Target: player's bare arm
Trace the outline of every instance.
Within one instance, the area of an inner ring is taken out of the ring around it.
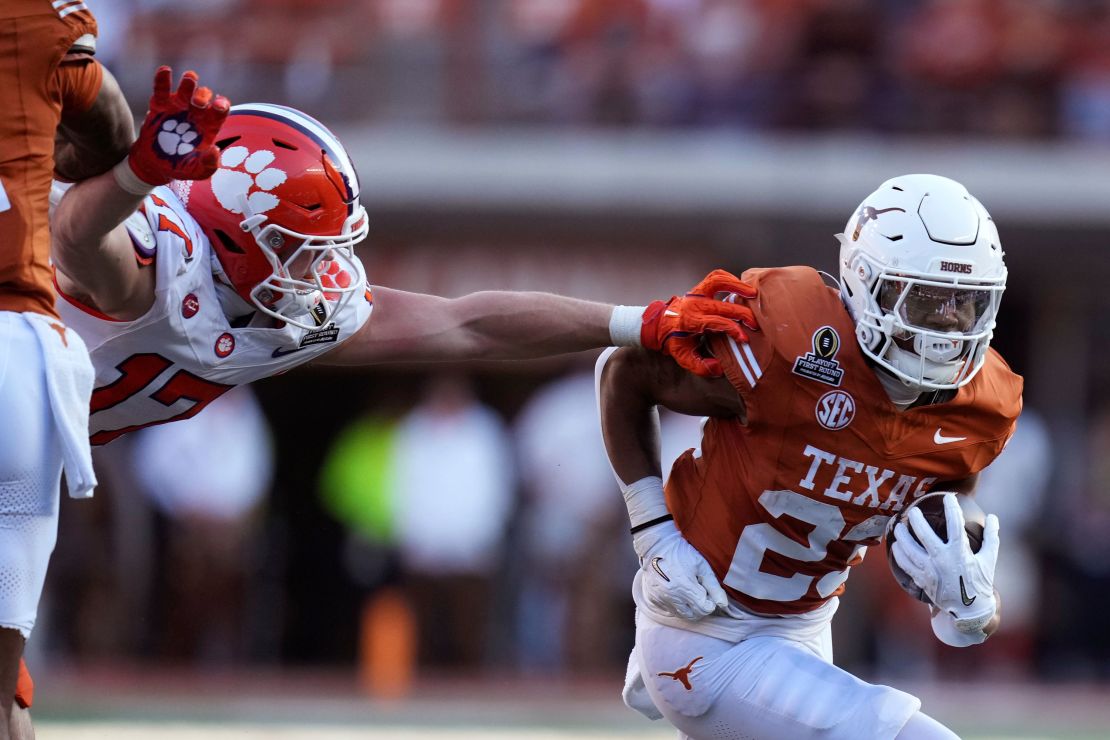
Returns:
[[[629,515],[634,548],[641,561],[641,590],[647,602],[660,612],[694,622],[728,607],[728,598],[716,574],[703,556],[680,533],[667,506],[662,485],[657,407],[662,405],[685,414],[743,417],[746,409],[727,379],[696,376],[659,357],[635,348],[624,348],[603,354],[598,363],[598,388],[603,434],[609,459],[618,478]]]
[[[217,152],[212,142],[230,108],[227,100],[198,85],[196,73],[185,72],[176,90],[171,93],[172,73],[167,66],[157,70],[150,106],[138,140],[131,146],[129,155],[105,173],[74,185],[62,198],[53,217],[52,255],[61,291],[113,319],[132,320],[144,314],[153,303],[155,271],[141,267],[134,258],[124,221],[133,214],[153,187],[169,183],[172,179],[203,179],[215,172]],[[191,135],[198,137],[184,154],[171,154],[161,151],[160,126],[173,119]],[[114,110],[121,102],[114,97],[103,105]]]
[[[679,413],[698,416],[728,416],[745,417],[744,403],[728,380],[722,377],[709,378],[696,376],[657,355],[634,348],[623,348],[610,355],[601,370],[599,397],[603,435],[610,460],[619,479],[630,482],[650,476],[661,476],[657,406],[661,405]]]
[[[694,351],[699,336],[708,330],[726,333],[743,341],[747,330],[758,329],[748,307],[714,299],[718,293],[733,291],[754,295],[749,287],[730,274],[717,269],[685,296],[655,302],[646,308],[609,305],[541,292],[484,291],[453,299],[374,286],[374,314],[356,335],[318,362],[334,365],[361,365],[385,362],[412,362],[528,359],[621,344],[639,344],[667,355],[695,374],[719,375],[720,369]]]
[[[614,306],[550,294],[532,292],[486,291],[452,299],[374,286],[374,314],[353,337],[317,362],[330,365],[363,365],[387,362],[412,362],[525,359],[584,350],[606,345],[610,342],[610,318]]]
[[[102,80],[100,89],[91,107],[86,111],[64,114],[57,130],[55,145],[55,176],[65,180],[78,181],[107,172],[127,155],[135,137],[133,116],[129,106],[115,78],[106,68],[102,68]]]
[[[116,320],[132,320],[144,314],[154,301],[154,270],[140,265],[135,258],[129,235],[123,223],[138,207],[144,197],[123,191],[109,172],[75,184],[60,201],[53,217],[52,254],[58,285],[63,293]]]

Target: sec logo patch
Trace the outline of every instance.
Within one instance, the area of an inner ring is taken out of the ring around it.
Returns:
[[[839,430],[848,426],[854,418],[856,407],[855,402],[851,395],[843,391],[831,391],[826,393],[818,400],[815,411],[816,418],[822,427],[831,430]]]

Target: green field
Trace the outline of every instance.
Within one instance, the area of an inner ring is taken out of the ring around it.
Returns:
[[[86,672],[44,673],[39,681],[35,712],[38,740],[146,739],[171,740],[355,740],[477,740],[481,738],[527,740],[634,738],[652,740],[676,737],[666,724],[649,722],[620,704],[618,677],[562,682],[517,679],[424,681],[403,700],[385,701],[361,696],[354,678],[346,674],[293,673],[286,671],[263,673],[146,672],[104,669]],[[898,685],[922,698],[925,711],[949,725],[966,740],[1105,740],[1110,737],[1110,704],[1105,689],[1086,685],[990,684]]]

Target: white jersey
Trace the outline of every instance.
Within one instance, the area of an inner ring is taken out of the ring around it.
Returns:
[[[96,374],[90,417],[91,443],[98,446],[142,427],[188,418],[232,387],[268,377],[313,360],[349,338],[368,320],[373,307],[369,289],[348,301],[326,326],[312,332],[286,324],[283,328],[233,327],[221,306],[214,277],[210,243],[195,220],[169,188],[158,187],[144,201],[140,211],[146,223],[128,222],[139,260],[154,258],[156,276],[154,304],[145,315],[132,321],[115,321],[61,294],[56,305],[65,323],[77,331],[87,344]],[[353,279],[364,284],[366,280],[361,262],[354,260],[358,273]]]

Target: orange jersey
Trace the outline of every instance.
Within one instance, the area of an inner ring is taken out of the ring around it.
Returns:
[[[54,166],[54,139],[62,114],[86,111],[92,105],[101,86],[102,70],[87,54],[66,54],[81,36],[96,34],[96,22],[82,1],[54,2],[50,0],[4,0],[0,5],[0,88],[5,96],[5,112],[0,118],[0,310],[31,311],[55,316],[49,259],[48,199]]]
[[[765,614],[793,614],[812,610],[843,591],[849,568],[861,560],[867,547],[879,543],[888,520],[938,481],[963,479],[981,470],[997,456],[1012,433],[1021,407],[1022,381],[992,349],[979,373],[948,402],[897,411],[856,343],[853,322],[837,293],[810,267],[747,270],[742,278],[760,291],[751,304],[761,327],[745,344],[717,335],[709,346],[747,406],[747,419],[711,419],[705,424],[700,450],[689,450],[675,462],[666,489],[668,506],[684,536],[705,556],[732,597],[749,610]]]

